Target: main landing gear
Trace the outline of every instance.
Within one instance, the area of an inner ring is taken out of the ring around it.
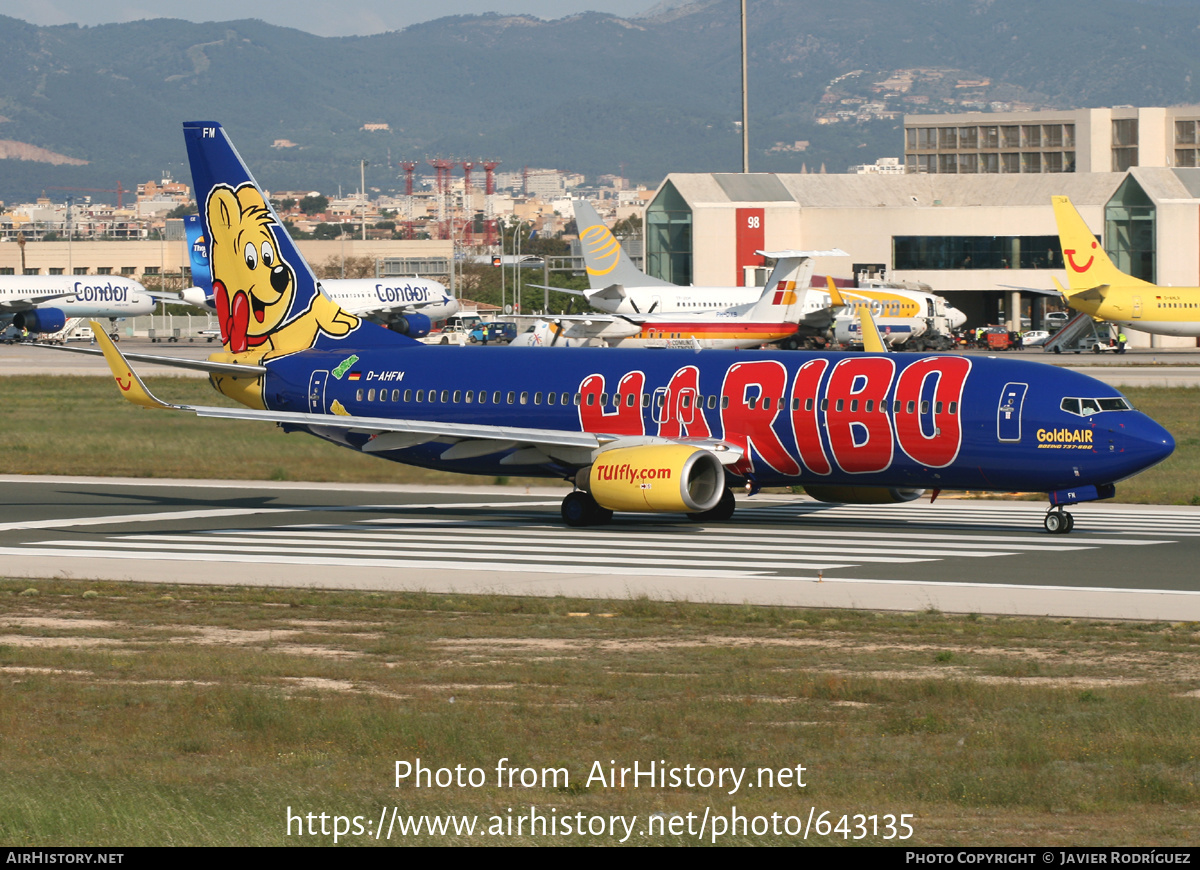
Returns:
[[[600,506],[588,492],[574,490],[563,499],[561,506],[561,517],[568,526],[577,527],[606,524],[612,520],[613,511]],[[690,520],[700,523],[724,522],[731,518],[735,510],[736,504],[732,490],[726,488],[717,504],[706,511],[686,514]]]
[[[581,527],[608,523],[613,517],[613,511],[601,507],[589,493],[577,490],[568,494],[564,499],[561,506],[561,515],[564,522],[568,525],[574,527]]]
[[[1071,532],[1074,526],[1074,521],[1072,516],[1061,506],[1051,508],[1046,514],[1044,520],[1044,526],[1047,532],[1054,534],[1066,534]]]
[[[735,510],[736,504],[732,490],[726,487],[719,502],[712,508],[706,511],[687,514],[690,520],[700,523],[713,522],[726,522],[732,517]]]

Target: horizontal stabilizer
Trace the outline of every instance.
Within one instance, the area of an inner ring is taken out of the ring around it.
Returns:
[[[845,251],[836,248],[829,250],[797,250],[771,251],[755,251],[758,255],[778,260],[788,258],[807,258],[845,256],[849,256]]]

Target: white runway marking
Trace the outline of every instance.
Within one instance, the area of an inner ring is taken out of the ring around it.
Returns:
[[[301,511],[386,511],[409,516],[369,517],[350,523],[303,523],[271,528],[203,530],[93,536],[89,539],[42,540],[0,552],[70,558],[88,557],[357,566],[468,571],[651,574],[684,577],[715,576],[800,579],[800,574],[864,566],[908,565],[925,562],[1088,551],[1106,547],[1153,546],[1174,543],[1164,536],[1200,534],[1200,514],[1090,509],[1077,515],[1077,529],[1088,524],[1098,530],[1059,537],[1036,532],[1045,509],[1041,506],[966,502],[875,507],[814,505],[810,502],[743,505],[731,525],[698,526],[660,518],[639,518],[636,527],[619,514],[615,525],[578,529],[560,526],[554,513],[533,509],[557,506],[558,501],[520,500],[333,507],[210,509],[11,523],[11,530],[220,518]],[[992,534],[978,527],[1026,525],[1031,527],[1026,534]],[[489,511],[489,517],[443,515],[438,509]],[[869,525],[870,529],[803,528],[815,524]],[[748,528],[755,521],[773,526]],[[954,528],[937,532],[944,522]],[[1147,538],[1151,527],[1159,537]]]

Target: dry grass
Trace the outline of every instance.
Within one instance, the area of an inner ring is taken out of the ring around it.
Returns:
[[[738,812],[745,815],[914,813],[912,845],[1049,845],[1191,844],[1200,815],[1196,735],[1200,720],[1198,626],[796,610],[631,600],[613,601],[69,583],[15,581],[0,581],[0,839],[7,844],[231,845],[331,842],[332,837],[286,837],[286,810],[378,818],[385,806],[412,814],[460,813],[503,817],[536,806],[542,814],[634,815]],[[616,788],[585,784],[594,761],[628,767],[635,761],[743,768],[806,768],[806,789]],[[395,761],[419,758],[430,767],[481,767],[489,778],[482,789],[394,787]],[[493,771],[502,757],[519,767],[566,767],[569,787],[497,788]],[[501,843],[611,844],[605,837],[504,837]],[[791,843],[798,838],[750,835],[719,842]],[[638,843],[696,842],[695,837],[635,837]],[[411,842],[461,842],[464,838],[424,836]]]

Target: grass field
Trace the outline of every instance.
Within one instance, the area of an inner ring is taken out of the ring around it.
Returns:
[[[536,810],[544,816],[638,816],[631,843],[695,843],[688,834],[641,836],[648,819],[705,814],[780,817],[911,814],[911,845],[1193,845],[1200,816],[1200,675],[1197,625],[834,612],[676,603],[185,587],[0,580],[0,843],[134,845],[332,843],[333,836],[287,835],[287,811],[378,819],[387,807],[404,814],[477,814],[483,826]],[[604,771],[636,762],[748,769],[804,769],[805,788],[632,787],[587,780],[596,761]],[[486,781],[480,788],[395,786],[395,762],[418,759],[429,768],[480,768]],[[414,836],[405,843],[610,844],[623,836],[528,836]],[[557,785],[497,787],[495,769],[503,758],[516,768],[566,768]],[[720,844],[799,842],[800,836],[742,833],[717,838]],[[837,831],[809,842],[846,842]]]
[[[120,401],[109,377],[56,377],[28,376],[3,378],[6,395],[2,430],[6,448],[0,452],[0,473],[57,474],[115,476],[438,484],[493,482],[491,479],[413,468],[356,453],[303,434],[285,435],[273,425],[197,418],[188,414],[148,411]],[[1125,391],[1138,407],[1167,427],[1177,439],[1177,451],[1167,462],[1119,485],[1116,501],[1168,504],[1200,504],[1200,390],[1145,388]],[[162,378],[149,380],[147,384],[167,401],[196,404],[231,404],[199,378]],[[530,479],[514,478],[505,482],[528,483]]]

